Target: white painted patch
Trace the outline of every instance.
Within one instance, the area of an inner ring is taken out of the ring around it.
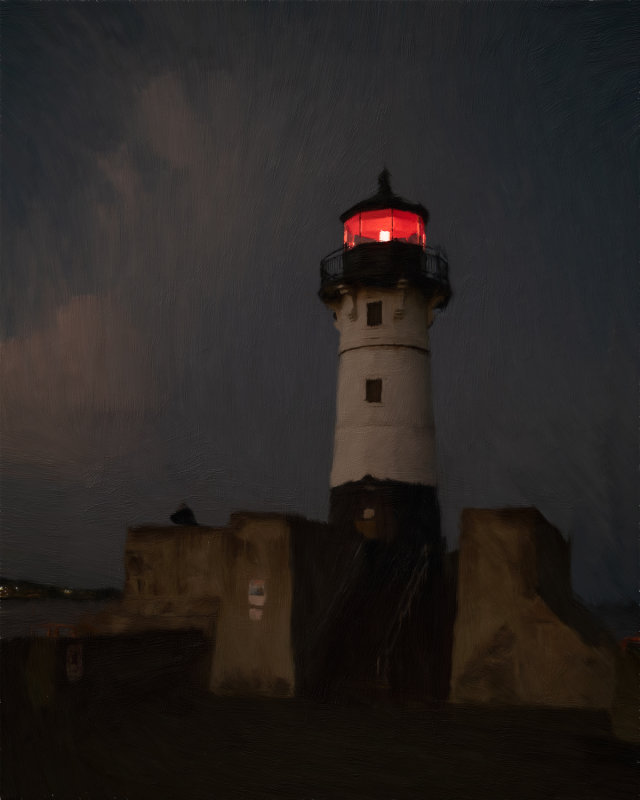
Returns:
[[[264,607],[266,600],[265,579],[251,579],[249,582],[248,594],[249,608],[249,618],[253,621],[259,621],[262,619]]]

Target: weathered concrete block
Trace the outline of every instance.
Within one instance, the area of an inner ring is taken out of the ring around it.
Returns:
[[[234,515],[231,520],[233,530],[224,540],[223,562],[224,566],[222,601],[218,623],[215,654],[213,658],[210,687],[214,692],[224,694],[255,694],[291,696],[295,689],[294,661],[291,640],[292,581],[289,564],[290,554],[290,524],[285,516],[247,514]]]
[[[570,587],[570,548],[561,535],[535,508],[494,510],[466,509],[462,515],[458,583],[458,611],[455,625],[450,699],[454,702],[610,709],[612,703],[618,655],[614,641],[600,624],[575,598]]]

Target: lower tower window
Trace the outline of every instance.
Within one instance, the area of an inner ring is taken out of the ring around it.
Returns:
[[[366,401],[372,403],[381,403],[382,379],[366,379]]]

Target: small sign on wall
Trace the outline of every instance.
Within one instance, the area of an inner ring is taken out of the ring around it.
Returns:
[[[249,617],[251,620],[258,621],[262,619],[264,605],[266,601],[265,579],[251,579],[249,582],[248,596],[249,604]]]
[[[83,645],[80,643],[75,643],[67,646],[66,653],[66,673],[68,681],[72,683],[79,681],[83,676]]]
[[[249,583],[249,604],[253,606],[264,606],[266,598],[265,585],[265,579],[252,579]]]

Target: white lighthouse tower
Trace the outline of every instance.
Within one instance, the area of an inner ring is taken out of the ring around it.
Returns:
[[[434,319],[434,310],[445,307],[450,297],[447,262],[441,250],[426,246],[426,231],[429,215],[423,205],[411,203],[392,193],[386,168],[379,177],[379,192],[349,209],[339,217],[344,226],[343,246],[322,260],[320,297],[331,310],[340,336],[336,421],[331,486],[330,522],[355,526],[365,537],[389,542],[407,537],[422,539],[439,539],[439,518],[436,491],[436,456],[431,391],[429,329]]]

